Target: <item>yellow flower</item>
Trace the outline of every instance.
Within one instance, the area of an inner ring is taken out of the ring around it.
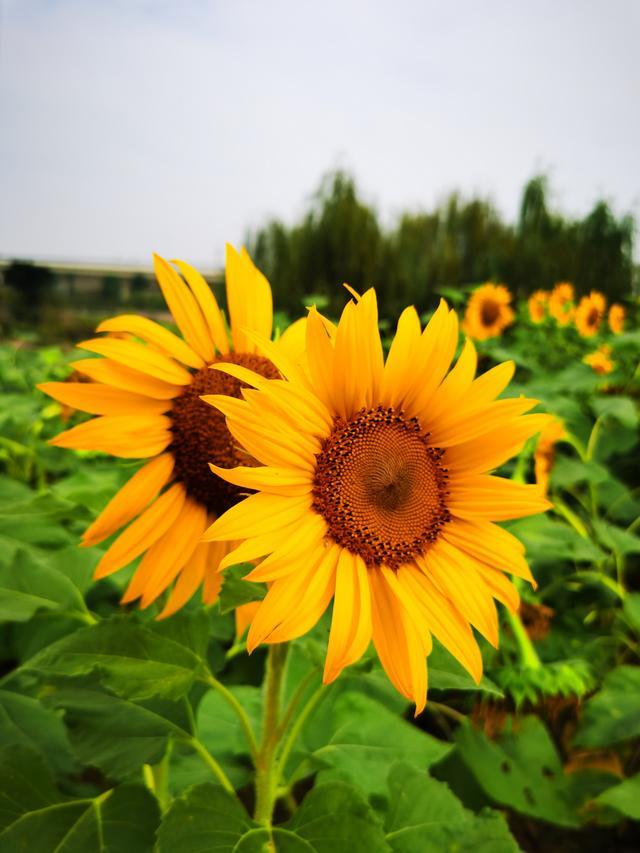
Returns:
[[[608,374],[612,372],[615,366],[614,362],[610,359],[611,351],[611,347],[605,344],[603,344],[595,351],[586,355],[583,359],[583,362],[591,367],[597,374]]]
[[[534,456],[534,466],[536,482],[543,494],[547,494],[550,475],[555,459],[555,447],[556,443],[566,437],[566,432],[563,422],[556,418],[549,420],[540,434]]]
[[[575,326],[582,337],[591,337],[597,333],[606,308],[606,300],[603,294],[596,291],[591,291],[590,295],[582,297],[575,314]]]
[[[549,314],[556,320],[559,325],[564,326],[568,325],[573,318],[575,312],[574,303],[574,289],[572,284],[568,282],[561,282],[556,284],[551,293],[549,301]]]
[[[295,364],[264,339],[261,352],[277,366],[286,381],[272,381],[233,364],[217,368],[256,387],[243,392],[243,401],[216,395],[206,398],[226,415],[230,432],[264,466],[215,472],[239,488],[258,491],[220,517],[204,535],[207,542],[241,542],[221,561],[220,568],[264,557],[246,578],[270,584],[247,634],[249,652],[262,643],[281,643],[311,630],[333,599],[333,611],[323,681],[332,682],[344,667],[358,660],[372,641],[393,685],[421,710],[426,702],[427,678],[425,659],[435,635],[479,681],[483,662],[470,626],[476,627],[495,646],[498,642],[498,623],[494,598],[517,610],[519,596],[504,571],[533,582],[520,541],[494,523],[546,510],[549,505],[536,488],[487,474],[505,461],[547,422],[545,415],[525,415],[537,401],[522,398],[495,400],[513,376],[513,363],[503,363],[474,380],[477,358],[473,342],[467,341],[453,370],[450,365],[458,344],[458,317],[442,302],[424,332],[414,307],[404,310],[385,364],[380,338],[375,291],[347,304],[335,333],[313,307],[307,319],[305,367]]]
[[[615,334],[619,334],[624,330],[625,314],[625,310],[622,305],[615,303],[610,306],[608,317],[609,326],[611,331]]]
[[[144,609],[167,589],[173,587],[161,615],[166,617],[184,605],[202,583],[204,602],[211,603],[218,595],[221,577],[216,568],[231,546],[222,543],[200,544],[201,535],[214,519],[238,501],[243,491],[210,473],[209,462],[225,467],[257,464],[239,448],[228,431],[223,417],[200,400],[202,394],[217,393],[240,396],[240,381],[209,367],[224,359],[272,378],[280,376],[275,366],[259,353],[251,335],[272,336],[272,296],[268,281],[253,264],[244,248],[240,254],[227,246],[226,277],[231,330],[230,338],[215,298],[204,278],[186,262],[175,262],[183,277],[164,259],[154,255],[154,266],[160,288],[182,336],[175,334],[150,319],[134,315],[122,315],[103,322],[96,331],[107,334],[79,344],[80,348],[102,357],[77,361],[71,366],[92,381],[85,383],[43,383],[39,388],[63,404],[98,416],[57,436],[50,444],[61,447],[100,451],[124,458],[149,459],[127,482],[83,535],[83,546],[95,545],[128,525],[105,552],[96,569],[95,578],[104,578],[144,555],[124,595],[123,603],[140,599]],[[278,340],[277,352],[288,352],[299,336],[300,321]]]
[[[466,309],[462,330],[473,339],[482,340],[501,335],[504,329],[513,323],[515,314],[510,306],[512,295],[506,286],[486,283],[475,290],[471,296]]]
[[[549,297],[549,292],[542,290],[537,290],[528,298],[528,305],[529,315],[532,322],[538,324],[544,321]]]

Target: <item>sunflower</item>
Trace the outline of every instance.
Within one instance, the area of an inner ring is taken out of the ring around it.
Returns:
[[[515,314],[510,306],[512,295],[506,286],[487,283],[474,290],[467,306],[462,330],[470,337],[477,340],[482,340],[501,335],[504,329],[513,323]]]
[[[182,335],[178,336],[149,318],[125,314],[103,322],[96,330],[105,334],[77,345],[82,349],[102,357],[80,360],[70,365],[90,382],[47,382],[37,387],[64,405],[98,416],[58,435],[50,443],[59,447],[101,451],[120,457],[147,460],[115,496],[82,536],[82,546],[94,546],[127,525],[106,551],[96,567],[95,578],[104,578],[144,555],[123,596],[123,604],[138,600],[144,609],[172,587],[161,616],[167,617],[184,605],[201,584],[205,603],[216,600],[222,578],[216,568],[231,546],[199,543],[202,534],[216,517],[238,502],[242,490],[210,473],[210,460],[222,467],[257,464],[235,444],[226,427],[224,417],[200,400],[202,394],[217,393],[239,396],[242,382],[210,367],[224,360],[274,379],[280,375],[271,360],[259,354],[251,336],[255,332],[268,339],[272,332],[272,297],[269,282],[254,265],[244,249],[239,253],[228,245],[226,260],[226,287],[231,329],[230,337],[215,298],[204,278],[191,266],[181,261],[174,262],[181,274],[165,260],[154,255],[155,274],[168,307]],[[303,320],[289,328],[274,347],[294,359],[301,355]]]
[[[608,317],[608,321],[610,329],[614,334],[619,334],[623,332],[625,320],[625,310],[622,305],[615,303],[610,306]]]
[[[547,495],[550,475],[554,465],[556,452],[555,447],[558,441],[566,438],[566,431],[563,422],[556,418],[552,418],[547,423],[540,434],[534,456],[534,467],[536,483],[543,494]]]
[[[218,369],[255,387],[243,390],[241,400],[213,394],[205,399],[226,415],[230,431],[264,467],[213,470],[236,487],[257,492],[222,515],[204,535],[204,542],[241,542],[219,563],[221,568],[249,560],[261,560],[246,578],[270,585],[252,621],[247,638],[249,652],[263,642],[280,644],[310,630],[334,599],[323,681],[330,682],[365,652],[371,639],[392,683],[421,710],[426,702],[427,676],[425,661],[435,635],[479,681],[483,664],[471,625],[497,646],[498,624],[494,598],[516,610],[519,596],[504,571],[533,582],[520,541],[493,522],[545,511],[549,505],[536,488],[487,474],[511,456],[548,420],[545,415],[525,415],[537,401],[523,398],[495,400],[513,376],[513,363],[503,363],[474,380],[477,358],[473,343],[467,340],[453,369],[449,370],[458,342],[458,317],[443,301],[423,332],[415,308],[405,309],[385,363],[379,334],[375,291],[347,303],[334,336],[314,307],[307,318],[305,367],[293,363],[264,338],[260,349],[278,368],[284,379],[266,379],[236,364],[220,365]]]
[[[583,296],[575,312],[575,326],[582,337],[591,337],[596,334],[600,326],[606,307],[606,300],[603,294],[596,291],[592,291],[588,296]]]
[[[614,362],[610,358],[612,350],[610,346],[603,344],[595,351],[588,354],[583,358],[583,362],[591,367],[593,371],[601,375],[611,373],[615,366]]]
[[[572,284],[568,282],[559,282],[554,286],[549,298],[549,314],[556,320],[559,325],[564,326],[568,325],[573,318],[575,310],[574,305],[574,289]]]
[[[542,290],[537,290],[528,298],[528,305],[529,315],[532,322],[537,324],[542,323],[545,318],[547,305],[549,298],[549,292]]]

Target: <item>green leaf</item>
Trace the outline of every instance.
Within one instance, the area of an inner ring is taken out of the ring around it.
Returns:
[[[591,406],[596,415],[614,419],[627,428],[634,429],[638,427],[638,414],[635,404],[631,398],[623,396],[606,395],[595,397],[591,400]]]
[[[174,801],[164,816],[158,834],[157,853],[204,853],[204,851],[215,851],[221,853],[238,849],[237,845],[243,836],[258,826],[249,817],[239,800],[221,787],[208,783],[193,786]]]
[[[564,456],[559,456],[553,466],[551,474],[551,482],[554,487],[567,488],[585,482],[591,483],[596,485],[607,480],[609,474],[605,467],[593,461],[584,462],[581,460]]]
[[[74,610],[80,612],[87,611],[84,601],[78,589],[70,579],[56,569],[51,567],[44,558],[37,558],[33,550],[19,546],[15,551],[12,562],[0,566],[0,621],[26,622],[37,611],[41,609],[53,610],[58,609]]]
[[[202,661],[190,650],[126,617],[115,617],[107,621],[79,630],[55,643],[24,664],[25,669],[40,672],[49,676],[83,676],[95,672],[102,682],[117,694],[136,700],[158,697],[174,700],[184,695],[191,687],[202,669]]]
[[[578,562],[596,562],[604,558],[604,553],[592,541],[581,536],[571,527],[563,522],[552,519],[545,515],[538,515],[514,522],[508,525],[508,529],[522,541],[526,548],[529,559],[533,562],[545,563],[554,563],[562,559],[572,560]]]
[[[517,727],[504,732],[499,742],[490,741],[484,734],[468,725],[458,728],[456,738],[459,754],[479,785],[490,799],[524,814],[567,827],[575,827],[580,825],[574,784],[564,773],[558,754],[542,722],[534,717],[518,718]]]
[[[388,766],[394,761],[403,759],[416,766],[424,768],[444,757],[451,747],[427,734],[367,696],[353,692],[346,692],[331,702],[326,701],[325,712],[329,714],[330,734],[328,742],[323,737],[310,756],[311,765],[322,770],[319,777],[323,781],[340,779],[355,783],[368,794],[385,797],[387,789]],[[313,717],[307,731],[307,742],[313,739],[317,732]]]
[[[592,523],[597,536],[601,544],[608,549],[618,554],[623,555],[631,553],[640,553],[640,537],[623,529],[599,519],[593,518]]]
[[[231,567],[224,572],[222,585],[219,596],[220,608],[223,614],[235,609],[240,606],[252,602],[262,600],[266,593],[266,587],[262,584],[243,580],[243,577],[249,573],[253,567],[247,563],[243,563]]]
[[[458,662],[438,641],[434,639],[433,647],[428,659],[429,690],[441,690],[479,691],[499,697],[503,696],[502,690],[484,675],[478,685],[469,674]]]
[[[52,540],[52,522],[58,522],[64,518],[72,518],[76,507],[72,502],[55,497],[52,493],[42,493],[22,503],[15,503],[6,504],[0,508],[0,535],[5,535],[26,543],[44,545],[59,544],[60,525],[53,526],[53,544]],[[65,533],[65,539],[69,541],[69,536]]]
[[[385,822],[386,839],[394,853],[459,853],[464,850],[473,853],[484,850],[488,853],[517,853],[519,848],[510,833],[502,815],[489,811],[477,815],[467,810],[445,784],[434,779],[426,772],[403,762],[394,764],[389,775],[389,807]]]
[[[89,685],[79,688],[49,686],[46,698],[47,705],[64,711],[70,739],[76,753],[84,764],[99,767],[112,779],[125,779],[144,764],[155,764],[164,755],[169,737],[184,739],[190,736],[187,708],[183,702],[175,703],[159,700],[142,704],[118,697]]]
[[[640,821],[640,773],[624,781],[618,785],[615,785],[605,791],[596,798],[596,802],[602,805],[608,806],[614,809],[621,814],[634,820]]]
[[[597,747],[618,743],[640,736],[640,730],[640,668],[632,666],[619,666],[605,676],[601,690],[585,703],[583,714],[574,742],[580,746]]]
[[[69,773],[77,768],[77,760],[72,756],[71,748],[65,728],[59,716],[51,710],[44,707],[37,700],[30,697],[0,689],[0,745],[19,744],[30,747],[44,756],[55,771],[59,773]]]
[[[159,821],[159,811],[157,803],[149,791],[141,786],[127,785],[107,792],[94,799],[66,800],[56,790],[45,766],[28,750],[3,753],[1,760],[0,812],[4,828],[0,836],[0,853],[14,853],[19,850],[27,850],[32,853],[86,853],[91,850],[97,853],[152,853],[155,831]]]
[[[628,593],[625,597],[623,604],[623,614],[626,621],[633,631],[640,635],[640,593]]]

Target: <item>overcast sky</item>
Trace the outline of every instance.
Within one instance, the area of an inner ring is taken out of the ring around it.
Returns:
[[[505,216],[514,218],[524,181],[541,169],[549,174],[556,204],[567,213],[584,214],[600,194],[609,199],[618,213],[633,212],[640,219],[640,57],[640,0],[456,0],[392,0],[361,2],[336,0],[0,0],[0,255],[75,260],[147,261],[152,250],[208,266],[220,262],[225,241],[236,242],[271,215],[293,222],[326,171],[339,165],[353,171],[365,198],[375,204],[386,223],[401,209],[429,207],[453,189],[490,195]]]

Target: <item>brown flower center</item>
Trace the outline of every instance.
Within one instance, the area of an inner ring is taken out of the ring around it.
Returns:
[[[228,483],[217,476],[209,469],[209,461],[223,468],[231,468],[239,465],[254,466],[258,463],[246,452],[242,450],[227,428],[224,415],[200,399],[201,395],[216,394],[239,397],[241,389],[248,386],[225,373],[205,367],[194,374],[192,383],[175,399],[170,413],[174,438],[170,448],[175,460],[174,474],[176,479],[184,484],[188,495],[212,513],[220,514],[236,503],[248,491]],[[280,374],[268,359],[254,354],[228,353],[214,362],[229,362],[244,366],[270,379],[279,378]]]
[[[330,538],[350,551],[360,555],[368,566],[386,565],[393,568],[410,561],[436,539],[441,528],[451,517],[445,505],[447,472],[440,464],[445,451],[430,445],[416,418],[407,419],[402,412],[380,406],[374,409],[364,409],[347,421],[336,419],[333,431],[324,442],[317,460],[313,494],[313,508],[327,520]]]
[[[496,301],[489,299],[485,299],[482,304],[480,313],[483,326],[492,326],[498,319],[500,315],[500,305]]]
[[[593,327],[597,326],[600,317],[600,313],[597,308],[593,307],[590,311],[587,317],[587,324],[589,327]]]

